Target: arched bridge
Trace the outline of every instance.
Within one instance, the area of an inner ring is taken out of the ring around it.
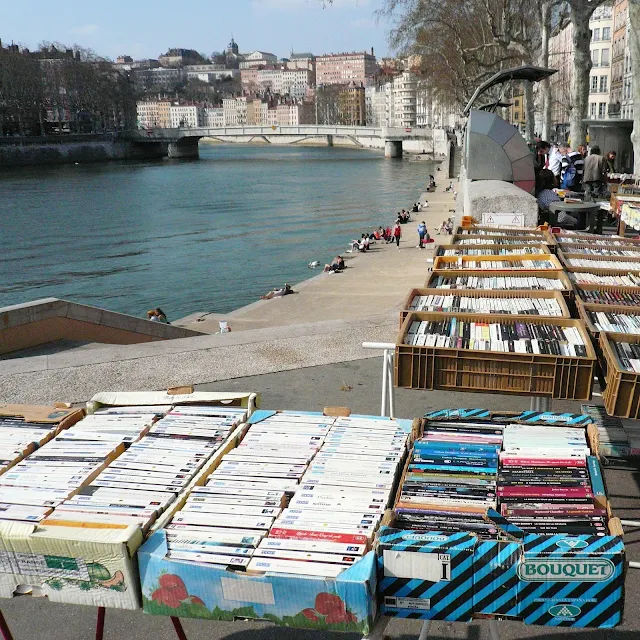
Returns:
[[[140,129],[129,134],[131,141],[141,144],[152,144],[166,146],[166,155],[175,158],[191,158],[198,157],[198,143],[200,139],[206,137],[226,142],[248,142],[257,141],[269,143],[294,144],[308,140],[326,141],[329,146],[333,145],[334,138],[347,138],[355,145],[363,147],[384,147],[386,157],[400,157],[402,153],[402,142],[410,140],[432,140],[432,132],[430,128],[377,127],[332,125],[260,126],[236,125],[238,126],[163,129],[159,128]]]

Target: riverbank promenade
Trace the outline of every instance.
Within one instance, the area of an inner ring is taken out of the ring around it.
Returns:
[[[415,215],[411,223],[405,224],[399,250],[394,244],[377,243],[365,254],[343,254],[348,267],[342,274],[330,274],[309,270],[310,279],[301,283],[291,283],[298,293],[278,299],[262,300],[226,315],[199,313],[174,323],[211,335],[135,345],[93,345],[89,348],[4,360],[0,373],[0,397],[16,402],[45,403],[60,400],[82,402],[102,390],[152,390],[187,384],[196,384],[375,357],[379,354],[362,349],[362,341],[395,342],[398,326],[398,313],[410,289],[423,286],[432,265],[434,242],[423,250],[418,250],[417,224],[424,219],[432,236],[455,207],[454,195],[442,183],[435,193],[420,193],[420,202],[429,201],[429,208]],[[226,320],[232,328],[232,333],[218,334],[220,320]],[[411,203],[398,203],[396,210],[409,207]],[[437,241],[446,242],[447,236],[434,236]],[[394,211],[389,211],[388,218],[393,221]]]
[[[296,294],[269,300],[261,300],[227,314],[193,314],[174,323],[179,326],[207,333],[218,333],[220,320],[227,321],[234,332],[305,323],[337,320],[353,322],[377,316],[392,316],[395,322],[400,307],[410,288],[424,286],[436,244],[445,242],[447,236],[435,236],[437,228],[452,215],[455,204],[453,193],[445,191],[447,185],[441,184],[434,193],[421,193],[419,202],[429,201],[429,208],[412,214],[412,221],[402,226],[402,236],[399,251],[395,243],[376,242],[366,254],[342,252],[347,268],[340,274],[322,273],[323,263],[315,270],[310,270],[310,279],[295,286]],[[418,241],[417,225],[424,220],[434,241],[423,250],[416,249]]]

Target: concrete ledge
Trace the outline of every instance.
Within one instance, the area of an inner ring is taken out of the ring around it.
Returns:
[[[362,341],[393,342],[397,336],[397,316],[387,314],[356,323],[340,320],[256,330],[126,346],[107,346],[50,355],[4,360],[0,369],[0,401],[40,403],[52,398],[74,401],[82,401],[100,391],[143,390],[165,389],[169,387],[233,379],[242,376],[313,367],[318,365],[377,357],[379,353],[362,349]]]
[[[462,210],[456,213],[456,223],[461,224],[461,215],[470,215],[480,221],[483,213],[518,213],[524,215],[524,226],[531,227],[537,226],[538,220],[538,206],[536,198],[511,183],[497,180],[481,180],[473,181],[466,178],[461,178],[462,201],[463,205]]]
[[[52,298],[47,298],[19,305],[0,308],[0,355],[60,340],[113,344],[132,344],[160,340],[178,339],[203,335],[197,331],[150,321],[90,306]]]

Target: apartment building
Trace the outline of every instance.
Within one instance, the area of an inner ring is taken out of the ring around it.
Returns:
[[[346,85],[352,82],[358,85],[366,85],[377,72],[378,65],[372,48],[371,54],[364,52],[359,52],[323,55],[316,58],[316,84],[321,85],[331,85],[335,84]]]
[[[137,104],[137,117],[138,127],[145,128],[169,128],[172,126],[171,121],[171,102],[168,100],[149,100],[147,101],[139,101]]]
[[[634,116],[633,74],[630,49],[630,38],[627,36],[625,40],[624,66],[623,75],[623,87],[621,113],[621,118],[632,120]],[[627,10],[627,22],[626,27],[628,35],[630,26],[629,19],[629,14]]]
[[[551,109],[551,122],[553,127],[565,133],[568,131],[570,114],[569,110],[571,103],[571,85],[573,74],[574,59],[573,42],[573,23],[569,22],[565,28],[553,34],[549,41],[549,67],[557,69],[556,73],[549,78]]]
[[[408,128],[415,127],[417,123],[416,113],[417,109],[417,76],[410,71],[403,71],[400,75],[396,76],[393,81],[394,113],[395,126]]]
[[[591,52],[592,67],[590,75],[589,108],[588,114],[590,119],[606,119],[610,113],[610,94],[612,87],[612,75],[611,71],[612,55],[612,41],[614,25],[612,6],[603,5],[595,9],[589,22],[592,36],[590,48]],[[622,76],[619,81],[621,86]]]
[[[246,97],[239,97],[237,98],[231,98],[223,99],[223,110],[225,126],[242,125],[248,124],[247,120],[248,112],[248,101]]]
[[[275,65],[278,60],[277,56],[269,52],[259,51],[255,51],[251,53],[244,55],[239,64],[240,69],[257,68],[262,66]]]
[[[348,86],[343,88],[338,95],[338,124],[356,126],[366,126],[365,88],[352,83]]]
[[[616,118],[620,118],[622,114],[622,105],[624,93],[625,65],[625,55],[628,50],[627,41],[628,0],[615,0],[613,7],[613,37],[612,50],[611,81],[610,102],[608,110],[609,117]]]
[[[205,126],[211,128],[225,127],[224,112],[223,107],[209,107],[204,109]]]
[[[196,128],[205,126],[206,122],[204,108],[197,105],[171,105],[170,110],[171,128]]]

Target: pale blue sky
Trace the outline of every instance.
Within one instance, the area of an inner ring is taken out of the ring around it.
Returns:
[[[224,49],[232,34],[243,52],[254,50],[270,51],[282,58],[291,50],[317,54],[375,48],[376,55],[380,57],[389,53],[387,38],[388,24],[377,23],[373,14],[385,0],[335,0],[332,6],[323,7],[322,0],[184,0],[109,0],[105,2],[90,0],[24,0],[18,3],[4,0],[0,22],[0,37],[5,45],[13,41],[32,48],[42,41],[58,41],[68,44],[76,43],[94,49],[98,54],[113,58],[120,54],[129,54],[135,58],[156,57],[171,47],[193,48],[205,54]]]

